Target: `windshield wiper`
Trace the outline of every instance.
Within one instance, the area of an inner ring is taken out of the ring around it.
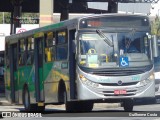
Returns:
[[[105,35],[101,30],[96,30],[96,31],[101,38],[103,38],[104,41],[111,47],[113,47],[113,42],[106,36]]]

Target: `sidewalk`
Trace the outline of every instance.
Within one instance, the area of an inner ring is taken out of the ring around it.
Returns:
[[[94,103],[94,108],[97,109],[111,108],[116,108],[121,107],[121,104],[119,103]],[[64,104],[62,105],[47,105],[46,108],[50,109],[54,108],[55,109],[56,108],[64,110],[65,109],[65,105]]]
[[[6,100],[5,96],[1,94],[0,97],[0,106],[10,106],[11,104]]]

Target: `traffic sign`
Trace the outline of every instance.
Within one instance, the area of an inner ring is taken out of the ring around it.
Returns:
[[[25,28],[16,28],[16,34],[21,33],[27,31]]]

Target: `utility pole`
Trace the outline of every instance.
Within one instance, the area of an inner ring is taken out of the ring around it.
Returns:
[[[16,34],[16,29],[17,27],[21,27],[21,22],[20,24],[19,19],[16,19],[21,17],[22,6],[21,5],[23,1],[24,0],[11,0],[11,2],[14,7],[13,11],[11,13],[11,24],[12,22],[11,27],[11,34]]]

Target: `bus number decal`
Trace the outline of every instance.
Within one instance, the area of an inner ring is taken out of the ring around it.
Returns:
[[[110,79],[109,78],[103,79],[105,78],[100,78],[99,81],[102,82],[110,82]]]
[[[139,81],[140,80],[140,76],[136,75],[138,76],[133,76],[132,79],[134,81]]]
[[[67,69],[68,67],[68,62],[62,62],[61,67],[63,69]]]

